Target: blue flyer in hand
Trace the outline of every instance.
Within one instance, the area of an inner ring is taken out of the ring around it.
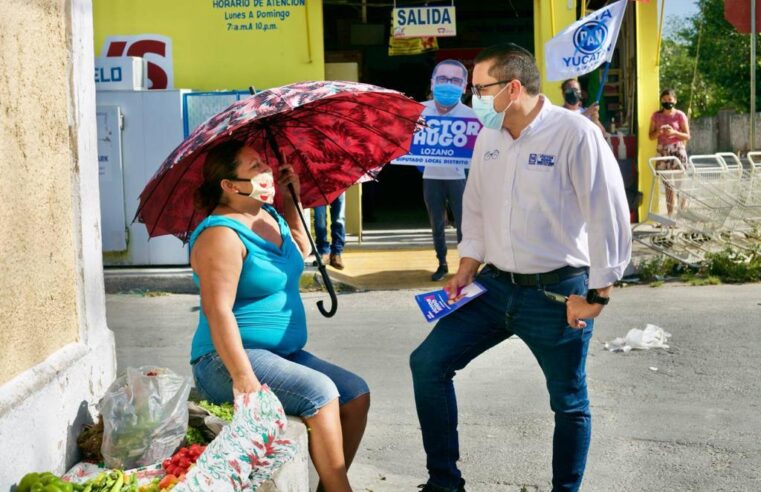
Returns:
[[[453,303],[448,298],[448,294],[444,289],[416,295],[415,299],[423,314],[428,322],[433,322],[453,312],[462,306],[487,291],[482,285],[476,282],[473,282],[461,290],[463,297],[458,301]]]

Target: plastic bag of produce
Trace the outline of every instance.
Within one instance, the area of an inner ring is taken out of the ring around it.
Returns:
[[[179,446],[187,430],[188,422],[187,400],[190,390],[190,383],[187,378],[180,376],[168,369],[146,366],[138,368],[130,368],[112,383],[101,402],[100,409],[104,424],[103,441],[101,449],[107,467],[126,469],[154,464],[172,455],[173,451]]]

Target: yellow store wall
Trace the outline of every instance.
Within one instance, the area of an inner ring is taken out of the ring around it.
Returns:
[[[648,160],[656,155],[656,142],[648,138],[650,119],[653,113],[659,109],[660,102],[659,97],[660,84],[659,75],[659,68],[656,64],[658,44],[658,3],[654,1],[646,4],[639,2],[635,3],[636,13],[637,41],[637,80],[636,84],[638,152],[639,189],[643,194],[643,199],[639,211],[639,221],[644,222],[647,218],[649,200],[653,175],[648,165]]]
[[[571,7],[567,0],[534,0],[534,53],[540,72],[542,80],[542,92],[547,95],[552,103],[558,105],[563,104],[563,98],[560,86],[561,82],[547,80],[544,53],[544,44],[569,25],[576,21],[576,1],[571,2]]]
[[[274,6],[284,0],[158,0],[93,0],[94,37],[95,55],[100,56],[107,36],[149,34],[168,36],[172,40],[174,87],[201,90],[245,89],[252,85],[259,90],[303,80],[324,80],[324,58],[322,16],[322,2],[318,0],[306,0],[302,7],[297,0],[285,0],[290,6]],[[230,25],[242,25],[250,23],[255,27],[260,22],[262,27],[275,24],[275,29],[230,30]],[[277,12],[288,12],[288,17],[283,20],[267,16]],[[231,5],[245,5],[241,7],[223,7]]]

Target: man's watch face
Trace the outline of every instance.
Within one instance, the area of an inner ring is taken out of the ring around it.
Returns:
[[[609,298],[600,296],[596,289],[589,289],[587,295],[587,302],[590,304],[597,303],[595,304],[607,305],[609,301]]]

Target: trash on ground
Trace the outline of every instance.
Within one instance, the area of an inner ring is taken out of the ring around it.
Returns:
[[[621,352],[626,353],[632,350],[648,350],[652,348],[660,348],[669,349],[667,342],[671,335],[662,328],[652,324],[647,324],[644,330],[635,328],[630,330],[624,338],[618,337],[604,345],[606,349],[612,352]]]

